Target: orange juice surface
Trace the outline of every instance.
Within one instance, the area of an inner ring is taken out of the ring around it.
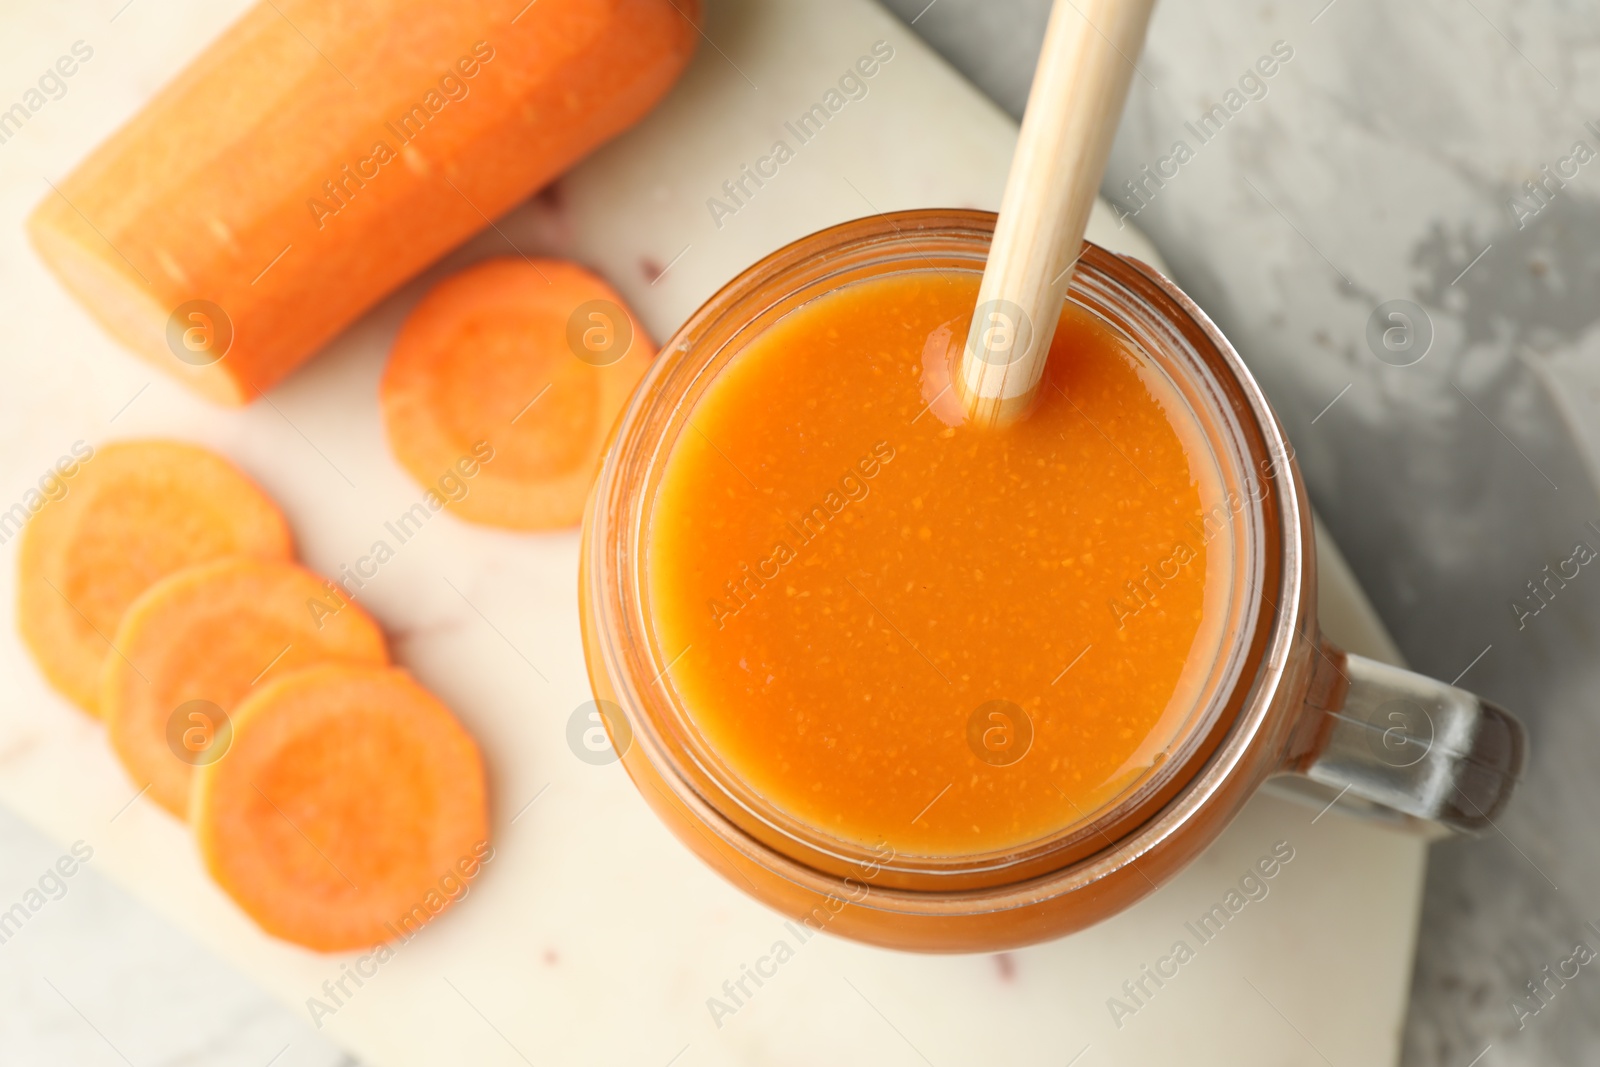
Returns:
[[[989,431],[959,425],[947,356],[964,340],[979,281],[975,272],[918,270],[855,283],[799,307],[744,347],[701,395],[666,464],[647,522],[648,607],[667,677],[705,743],[725,768],[784,814],[834,838],[870,846],[886,843],[902,855],[964,856],[1012,848],[1070,828],[1135,784],[1177,744],[1220,646],[1232,555],[1228,525],[1215,519],[1222,481],[1192,413],[1160,369],[1085,312],[1069,304],[1056,334],[1038,405],[1019,426]]]

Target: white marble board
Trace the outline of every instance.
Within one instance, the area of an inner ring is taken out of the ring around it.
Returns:
[[[1404,1009],[1425,853],[1420,839],[1263,795],[1188,872],[1122,916],[1074,937],[1000,957],[916,957],[816,937],[735,1015],[714,1023],[705,1001],[785,933],[782,920],[709,873],[653,819],[618,765],[587,766],[566,748],[566,719],[588,697],[575,609],[576,534],[519,535],[473,527],[439,516],[368,584],[365,602],[390,632],[397,658],[449,702],[482,742],[491,769],[497,856],[460,906],[407,945],[319,1028],[374,1067],[451,1063],[761,1065],[857,1062],[956,1064],[1392,1064]],[[241,412],[212,408],[118,349],[47,275],[24,240],[20,221],[40,196],[246,6],[174,0],[161,17],[123,18],[117,4],[59,4],[7,16],[0,69],[31,71],[82,38],[96,49],[61,100],[0,152],[0,321],[0,490],[9,504],[72,442],[164,433],[196,439],[234,458],[283,504],[307,564],[328,574],[361,555],[420,494],[385,451],[376,410],[376,383],[396,325],[431,280],[462,264],[511,250],[574,256],[610,277],[659,340],[748,262],[814,229],[866,213],[914,206],[997,206],[1016,127],[906,29],[868,0],[712,4],[698,57],[667,101],[643,123],[382,304],[261,403]],[[95,724],[51,692],[27,660],[8,614],[0,635],[0,800],[61,842],[92,842],[93,865],[300,1011],[342,964],[264,937],[203,877],[185,829],[134,792]],[[1269,889],[1132,1015],[1115,1022],[1107,1004],[1280,840],[1296,852]],[[895,50],[867,86],[736,212],[715,219],[706,201],[788,133],[783,123],[810,108],[879,40]],[[1323,619],[1337,640],[1386,659],[1395,653],[1346,570],[1324,540]],[[1101,210],[1089,234],[1103,244],[1153,258],[1154,250]],[[15,541],[0,550],[0,599],[12,600]]]

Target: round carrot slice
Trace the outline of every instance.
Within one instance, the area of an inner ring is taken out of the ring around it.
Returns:
[[[111,642],[127,605],[155,581],[186,566],[237,554],[286,559],[293,551],[288,527],[272,500],[230,463],[204,448],[169,440],[138,440],[113,443],[97,450],[68,482],[66,495],[43,506],[25,528],[19,552],[18,625],[22,637],[49,683],[93,714],[103,660],[117,654]]]
[[[559,260],[490,259],[441,282],[422,299],[402,326],[381,383],[380,396],[388,442],[399,463],[430,491],[430,502],[447,506],[469,521],[520,529],[556,528],[578,523],[613,422],[655,352],[643,329],[608,284],[579,266]]]
[[[204,863],[218,884],[268,933],[309,948],[329,952],[374,946],[431,919],[451,902],[440,888],[482,855],[487,836],[486,787],[478,747],[448,709],[401,669],[327,663],[265,681],[235,708],[232,745],[224,759],[195,768],[189,813]]]
[[[157,581],[126,609],[113,641],[120,653],[105,660],[98,703],[113,747],[136,784],[148,784],[150,797],[182,819],[186,816],[193,767],[226,756],[231,714],[242,699],[268,679],[323,661],[349,661],[382,666],[389,661],[381,629],[359,606],[327,590],[324,580],[292,563],[239,556],[186,568]]]

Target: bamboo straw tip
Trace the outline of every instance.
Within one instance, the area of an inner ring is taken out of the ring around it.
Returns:
[[[976,306],[955,375],[957,389],[968,424],[986,427],[1006,426],[1021,419],[1028,410],[1034,383],[1028,381],[1035,367],[1043,367],[1034,350],[1037,343],[1049,344],[1049,334],[1041,334],[1028,312],[1015,301],[1005,298],[984,300]]]
[[[1033,321],[1024,308],[1010,299],[998,298],[984,301],[977,305],[968,338],[973,357],[987,368],[1003,369],[1019,362],[1031,354],[1037,334]]]

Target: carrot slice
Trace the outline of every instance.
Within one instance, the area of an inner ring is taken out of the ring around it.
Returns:
[[[440,283],[425,296],[403,324],[379,389],[387,437],[396,459],[429,491],[431,504],[444,504],[469,521],[520,529],[547,529],[577,524],[613,423],[655,351],[642,328],[608,284],[577,265],[560,261],[501,258],[487,260]]]
[[[327,953],[373,946],[428,921],[451,902],[441,886],[459,886],[468,864],[483,856],[487,834],[486,787],[478,747],[447,708],[400,669],[326,663],[266,681],[234,710],[232,745],[225,758],[195,769],[189,812],[203,860],[217,883],[269,934]]]
[[[105,660],[98,703],[113,747],[136,784],[149,786],[149,796],[180,818],[186,817],[193,766],[226,756],[228,718],[241,700],[268,679],[323,661],[351,661],[382,666],[389,661],[379,626],[356,604],[330,597],[321,578],[292,563],[239,556],[186,568],[156,582],[128,606],[113,641],[120,653]]]
[[[126,607],[153,582],[183,567],[231,555],[285,558],[292,554],[291,535],[280,511],[260,489],[226,460],[200,447],[169,440],[135,440],[106,445],[85,462],[63,498],[46,503],[25,528],[19,552],[18,625],[21,635],[48,681],[76,704],[94,714],[103,660],[117,654],[111,642]]]

